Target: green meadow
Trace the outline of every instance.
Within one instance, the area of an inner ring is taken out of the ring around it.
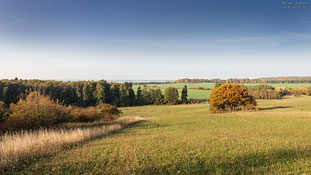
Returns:
[[[127,174],[237,174],[311,174],[311,143],[310,139],[311,131],[311,97],[303,96],[276,100],[258,100],[260,110],[249,112],[238,112],[218,114],[209,114],[209,105],[205,103],[169,106],[170,105],[130,107],[122,108],[123,116],[142,116],[146,121],[131,126],[123,130],[90,141],[60,152],[54,155],[39,159],[11,174]]]
[[[168,84],[148,84],[145,86],[152,88],[160,88],[164,93],[165,88],[170,87],[181,88],[185,86],[183,85],[187,85],[188,89],[188,98],[191,98],[202,101],[206,101],[208,99],[211,92],[210,90],[203,90],[189,89],[192,88],[202,87],[207,88],[214,88],[215,84],[216,83],[172,83]],[[311,84],[288,84],[277,83],[273,84],[268,84],[266,85],[270,85],[276,88],[279,87],[284,87],[297,88],[301,86],[311,87]],[[259,84],[251,83],[247,83],[242,85],[249,86],[254,86]],[[136,94],[137,89],[139,85],[134,85],[133,88]],[[180,96],[181,98],[181,89],[179,89]],[[141,85],[141,87],[142,89],[144,85]]]

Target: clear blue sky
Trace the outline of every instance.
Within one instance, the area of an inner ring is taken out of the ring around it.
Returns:
[[[0,79],[19,77],[25,79],[39,78],[40,79],[150,79],[207,78],[235,78],[298,75],[306,76],[311,75],[311,8],[305,9],[284,9],[280,0],[113,0],[0,0]]]

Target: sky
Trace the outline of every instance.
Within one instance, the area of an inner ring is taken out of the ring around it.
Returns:
[[[311,76],[311,0],[302,0],[310,4],[308,8],[284,8],[281,0],[0,0],[0,79],[18,77],[24,79],[60,79],[95,80],[99,79],[114,80],[171,80],[183,78],[250,78],[282,76]]]

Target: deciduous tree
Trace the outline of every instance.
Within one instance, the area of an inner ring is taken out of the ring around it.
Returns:
[[[214,89],[211,94],[209,99],[210,107],[213,112],[222,111],[232,111],[244,109],[253,109],[257,106],[255,105],[257,104],[255,100],[252,96],[248,95],[247,91],[240,86],[236,84],[222,84],[222,85]]]

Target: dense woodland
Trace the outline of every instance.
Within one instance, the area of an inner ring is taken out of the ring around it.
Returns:
[[[47,95],[52,99],[65,106],[71,105],[81,107],[95,106],[101,104],[109,104],[120,107],[129,106],[155,104],[163,104],[167,103],[172,104],[177,104],[176,100],[171,102],[169,99],[178,99],[178,94],[172,92],[178,90],[174,88],[166,93],[166,100],[160,89],[144,88],[143,89],[139,88],[135,96],[135,93],[132,87],[132,83],[110,83],[104,80],[96,81],[80,81],[70,82],[54,81],[32,80],[20,80],[16,79],[14,80],[0,80],[0,101],[3,101],[6,106],[8,106],[12,103],[17,103],[22,94],[24,94],[28,91],[38,91],[42,94]]]
[[[98,104],[103,103],[111,104],[117,106],[129,106],[134,105],[135,101],[135,94],[132,88],[132,84],[128,83],[121,84],[113,83],[109,83],[105,81],[85,81],[69,82],[53,81],[31,80],[2,80],[0,83],[0,101],[2,101],[7,105],[18,102],[19,96],[27,91],[38,91],[44,94],[49,95],[52,99],[57,100],[64,105],[71,105],[83,107],[94,106]]]

